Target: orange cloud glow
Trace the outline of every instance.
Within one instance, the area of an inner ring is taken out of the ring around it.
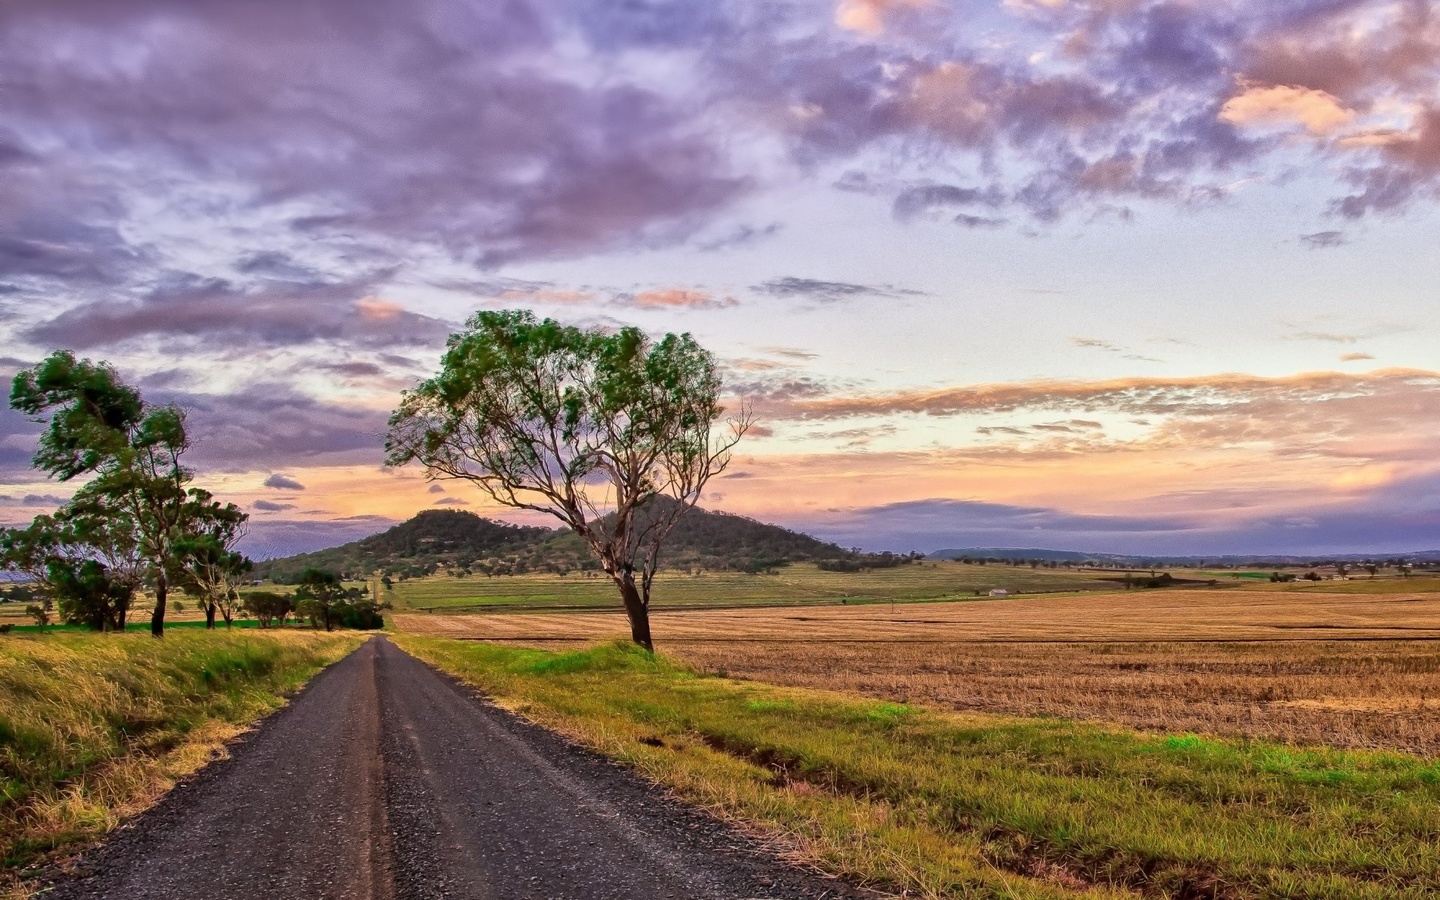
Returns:
[[[1301,86],[1285,85],[1264,86],[1242,82],[1243,91],[1226,102],[1220,110],[1219,119],[1230,124],[1245,126],[1300,126],[1313,136],[1328,136],[1352,122],[1356,112],[1344,107],[1337,97],[1327,92]]]
[[[397,303],[367,296],[356,302],[355,307],[362,319],[372,322],[382,322],[394,320],[404,311],[404,307]]]
[[[1090,516],[1167,515],[1216,527],[1265,515],[1283,519],[1341,508],[1406,480],[1440,475],[1432,440],[1440,425],[1440,373],[1386,369],[1363,375],[1312,373],[1280,378],[1234,375],[1179,379],[1121,379],[1099,382],[1037,382],[869,397],[798,400],[788,412],[802,418],[769,420],[756,428],[756,436],[781,432],[769,440],[747,440],[726,476],[713,482],[707,504],[766,520],[792,521],[839,511],[942,498],[1061,509]],[[478,491],[461,482],[446,482],[444,495],[432,493],[417,472],[351,466],[303,469],[289,473],[309,487],[293,511],[268,515],[332,517],[380,515],[398,519],[440,503],[513,520],[515,513],[488,505]],[[879,450],[849,438],[855,433],[905,436],[906,418],[916,412],[975,416],[984,425],[958,433],[951,445]],[[785,432],[822,424],[820,416],[882,416],[879,422],[829,434],[834,449],[816,450],[824,442]],[[1088,411],[1087,416],[1016,427],[1016,412],[1038,405]],[[257,475],[235,478],[226,492],[246,494],[248,501],[276,498]],[[1127,427],[1135,433],[1117,436],[1107,433]],[[306,502],[323,504],[323,510],[307,510]],[[1142,410],[1151,418],[1126,420]]]
[[[672,309],[677,308],[712,309],[733,306],[738,302],[732,297],[718,297],[706,291],[676,288],[669,288],[636,293],[628,299],[629,304],[643,309]]]
[[[1440,372],[1414,369],[1382,369],[1367,373],[1315,372],[1276,377],[1232,373],[1174,378],[1134,377],[1089,381],[1044,380],[975,385],[864,395],[827,395],[757,402],[757,409],[776,419],[816,419],[909,413],[939,416],[987,412],[1009,412],[1025,408],[1072,410],[1107,408],[1135,415],[1210,411],[1241,403],[1296,403],[1344,397],[1417,392],[1428,396],[1440,389]]]
[[[880,34],[884,29],[886,17],[895,10],[905,8],[918,9],[930,6],[930,0],[841,0],[836,10],[835,19],[836,24],[844,29],[870,35]]]

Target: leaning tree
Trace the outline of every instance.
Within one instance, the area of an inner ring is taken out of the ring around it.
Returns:
[[[439,373],[405,394],[390,421],[387,464],[422,463],[428,477],[469,480],[501,505],[553,515],[583,540],[620,592],[635,643],[653,650],[649,621],[651,591],[663,541],[683,515],[697,503],[708,480],[723,470],[752,419],[744,408],[717,430],[724,408],[718,403],[722,385],[714,357],[688,335],[668,334],[656,342],[633,326],[613,332],[567,326],[523,310],[477,312],[464,331],[450,337]]]
[[[173,556],[173,544],[183,533],[190,508],[187,486],[194,475],[179,459],[189,447],[184,410],[174,405],[155,406],[144,402],[138,390],[124,383],[110,365],[77,358],[68,351],[56,351],[36,366],[18,373],[12,384],[10,406],[48,426],[41,435],[32,465],[63,482],[85,476],[90,480],[78,491],[130,518],[142,557],[147,561],[156,594],[150,629],[156,637],[163,635],[168,583],[167,567]]]

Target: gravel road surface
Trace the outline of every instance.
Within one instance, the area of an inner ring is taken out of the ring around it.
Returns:
[[[70,874],[54,880],[44,897],[131,900],[258,900],[264,898],[363,900],[450,898],[525,900],[852,898],[876,896],[785,864],[718,821],[673,801],[625,770],[485,702],[469,689],[377,637],[320,675],[287,706],[231,750],[232,757],[208,767],[76,863]]]

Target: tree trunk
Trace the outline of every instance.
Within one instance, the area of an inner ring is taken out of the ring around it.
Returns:
[[[163,637],[164,629],[164,622],[167,600],[168,584],[164,570],[162,568],[157,574],[155,585],[155,606],[151,619],[151,634],[155,637]]]
[[[653,646],[648,615],[648,607],[641,595],[634,579],[633,572],[623,571],[612,577],[620,591],[631,629],[633,642],[653,653]]]
[[[205,610],[206,614],[206,630],[212,630],[215,628],[215,622],[217,610],[216,605],[212,600],[206,604]]]

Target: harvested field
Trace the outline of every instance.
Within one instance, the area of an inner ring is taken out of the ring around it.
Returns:
[[[1440,645],[1426,642],[1289,641],[1260,643],[1042,644],[976,642],[945,646],[896,643],[799,644],[780,653],[771,645],[703,642],[672,643],[666,650],[698,669],[769,683],[844,691],[943,708],[1054,716],[1119,723],[1146,730],[1274,739],[1300,744],[1401,750],[1440,758]]]
[[[1305,744],[1396,749],[1440,757],[1440,600],[1430,595],[1327,595],[1235,590],[1095,595],[938,604],[738,611],[657,611],[652,619],[658,647],[703,671],[766,682],[845,691],[951,709],[1049,715],[1113,722],[1151,730],[1269,738]],[[396,615],[396,626],[411,632],[555,646],[623,635],[625,622],[619,614],[576,613],[448,616]]]
[[[878,604],[850,607],[678,610],[659,609],[652,613],[652,625],[657,643],[692,640],[765,642],[882,640],[887,641],[1128,641],[1348,639],[1440,639],[1440,594],[1334,594],[1233,590],[1166,590],[918,604]],[[598,640],[628,634],[622,615],[618,612],[478,614],[454,616],[396,613],[394,622],[403,630],[432,635],[517,641]]]
[[[635,768],[684,798],[785,840],[801,860],[913,897],[1175,900],[1434,898],[1440,890],[1440,848],[1434,840],[1440,789],[1440,764],[1399,754],[1305,748],[1186,735],[1157,735],[1049,718],[947,712],[826,692],[698,676],[620,642],[564,652],[399,635],[398,644],[524,715]],[[772,888],[759,896],[795,896]]]
[[[967,565],[957,562],[933,561],[922,564],[847,573],[820,570],[814,563],[791,563],[766,574],[706,571],[695,575],[663,569],[656,578],[654,597],[666,608],[830,604],[966,598],[987,594],[993,587],[1026,594],[1079,591],[1114,592],[1125,574],[1115,571]],[[394,582],[383,596],[398,608],[440,612],[483,611],[487,609],[607,609],[615,604],[615,588],[607,578],[534,574],[498,577],[440,575]],[[1440,590],[1440,579],[1415,579],[1417,588],[1424,582],[1432,590]],[[1241,584],[1216,581],[1220,587],[1239,588]]]

